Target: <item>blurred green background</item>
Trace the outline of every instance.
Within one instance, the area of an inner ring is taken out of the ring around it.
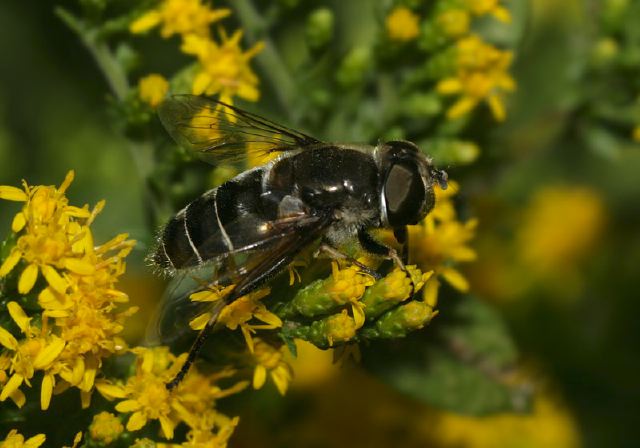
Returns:
[[[266,392],[237,405],[246,421],[231,446],[389,446],[390,440],[404,441],[405,446],[420,446],[427,439],[435,446],[550,446],[542,434],[566,431],[555,439],[590,447],[637,447],[636,425],[640,420],[640,303],[638,289],[640,256],[640,145],[630,138],[632,123],[615,117],[638,102],[640,91],[640,24],[640,15],[615,16],[624,1],[534,0],[528,2],[513,0],[509,6],[518,12],[513,73],[519,88],[508,100],[508,117],[481,142],[482,153],[477,163],[463,168],[450,167],[450,176],[461,181],[462,207],[481,221],[474,247],[479,251],[478,261],[466,269],[473,292],[498,308],[515,340],[527,369],[561,408],[529,422],[485,420],[457,420],[418,405],[356,371],[333,372],[315,378],[313,372],[299,374],[299,385],[283,400]],[[53,13],[53,2],[4,1],[0,3],[0,185],[18,185],[23,178],[31,184],[59,184],[69,168],[76,170],[76,180],[68,194],[73,203],[82,204],[107,199],[107,207],[95,224],[97,241],[124,230],[141,241],[130,261],[127,285],[134,302],[151,304],[161,289],[142,261],[150,239],[145,220],[143,183],[126,139],[117,130],[108,108],[108,87],[86,50],[71,31]],[[316,1],[310,7],[326,4],[335,11],[339,27],[348,28],[360,20],[353,6]],[[156,70],[179,65],[179,61],[163,60],[164,46],[147,44]],[[15,208],[3,203],[0,212],[0,234],[7,234]],[[626,53],[620,56],[605,38],[626,42]],[[472,434],[458,439],[436,435],[437,431]],[[505,436],[510,430],[523,434],[520,439]],[[593,13],[608,8],[610,18]],[[627,58],[614,67],[610,58]],[[56,2],[73,10],[75,2]],[[616,19],[628,25],[615,28]]]

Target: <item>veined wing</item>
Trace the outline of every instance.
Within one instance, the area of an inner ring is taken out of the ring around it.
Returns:
[[[319,216],[301,216],[287,219],[277,223],[278,230],[271,233],[268,238],[269,244],[261,243],[233,252],[222,254],[215,259],[215,263],[203,266],[195,270],[180,272],[178,281],[164,298],[147,338],[154,343],[169,343],[186,334],[189,329],[188,324],[193,318],[218,306],[220,302],[193,302],[188,298],[194,293],[206,290],[214,284],[226,285],[233,284],[237,286],[233,293],[241,292],[243,296],[286,268],[295,256],[320,237],[331,222],[331,214],[327,213]]]
[[[247,158],[255,160],[270,154],[301,149],[314,146],[322,142],[312,137],[236,107],[210,98],[185,94],[171,96],[159,106],[158,113],[162,123],[174,140],[182,146],[208,158],[217,163],[224,161],[228,162],[239,161]]]

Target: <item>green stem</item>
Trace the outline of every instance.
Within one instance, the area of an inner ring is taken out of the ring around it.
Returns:
[[[265,74],[275,92],[279,102],[287,112],[291,112],[291,108],[295,94],[295,82],[293,78],[286,68],[272,40],[266,34],[267,29],[265,21],[259,14],[250,0],[235,0],[233,3],[238,17],[243,27],[246,36],[251,42],[260,39],[264,42],[265,46],[263,50],[256,58],[257,63]]]
[[[63,8],[59,7],[54,11],[68,27],[74,31],[91,54],[105,77],[107,82],[116,98],[121,101],[124,100],[129,89],[128,81],[125,72],[108,47],[105,43],[100,41],[97,30],[91,29],[79,19]]]

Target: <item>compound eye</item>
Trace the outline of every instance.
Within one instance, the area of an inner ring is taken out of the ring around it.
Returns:
[[[386,178],[383,192],[385,200],[388,223],[392,226],[398,226],[417,223],[422,217],[422,210],[424,205],[426,193],[424,184],[417,167],[399,163],[395,163],[390,169]]]

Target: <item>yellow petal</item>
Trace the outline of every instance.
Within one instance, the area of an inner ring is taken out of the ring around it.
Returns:
[[[4,277],[11,272],[16,265],[20,260],[22,256],[22,252],[20,250],[14,249],[5,260],[0,267],[0,278]]]
[[[18,389],[17,388],[10,396],[10,397],[14,403],[15,403],[18,408],[22,408],[26,402],[26,397],[22,391]]]
[[[7,397],[11,396],[22,384],[24,379],[22,375],[15,373],[4,386],[0,394],[0,401],[5,401]]]
[[[462,90],[462,83],[456,78],[448,78],[441,81],[437,84],[436,89],[438,93],[448,95],[446,94],[451,94],[459,92]]]
[[[91,399],[92,395],[91,391],[82,391],[81,389],[80,393],[81,401],[81,408],[84,409],[88,409],[91,403]]]
[[[27,332],[31,318],[28,317],[24,311],[17,302],[12,301],[7,304],[7,308],[11,317],[15,322],[23,333]]]
[[[440,271],[441,276],[454,288],[461,292],[467,292],[469,289],[469,283],[460,272],[452,268],[442,268]]]
[[[478,100],[474,98],[470,97],[463,97],[447,110],[447,118],[452,119],[456,119],[462,117],[468,113],[478,104]]]
[[[33,362],[33,367],[36,369],[44,369],[50,365],[58,357],[65,347],[66,343],[63,339],[57,337],[53,337],[51,343],[47,345],[44,349],[40,351]]]
[[[253,382],[253,388],[257,390],[263,387],[264,383],[265,383],[266,379],[267,372],[265,367],[261,365],[257,365],[254,371]]]
[[[18,233],[19,232],[25,227],[26,223],[26,219],[24,213],[20,212],[15,215],[13,221],[12,219],[12,223],[11,228],[14,233]]]
[[[42,268],[42,272],[45,278],[51,287],[56,291],[62,294],[66,292],[68,285],[67,281],[58,273],[56,269],[48,265],[44,265]]]
[[[164,416],[160,416],[159,419],[161,427],[163,434],[166,439],[171,440],[173,437],[175,424],[168,418]]]
[[[288,385],[291,379],[291,376],[287,367],[285,366],[278,366],[273,372],[272,370],[271,376],[280,394],[284,396],[288,388]]]
[[[70,271],[80,275],[92,275],[95,271],[95,266],[91,263],[83,259],[75,258],[67,258],[63,260],[63,262],[65,268]]]
[[[35,264],[30,264],[22,273],[19,279],[18,286],[18,292],[23,295],[29,293],[37,280],[38,276],[38,266]]]
[[[221,296],[220,292],[208,289],[203,291],[199,291],[190,295],[189,298],[191,301],[202,302],[211,302],[219,300]]]
[[[46,438],[45,434],[39,434],[30,438],[24,443],[23,447],[26,448],[37,448],[39,447],[45,442]]]
[[[122,398],[126,397],[126,393],[122,387],[105,382],[96,382],[95,387],[100,393],[104,397],[108,400],[111,400],[117,398]]]
[[[70,185],[73,181],[75,176],[75,174],[74,170],[70,170],[66,175],[65,178],[62,183],[58,189],[58,193],[62,195],[63,194],[64,194]]]
[[[195,95],[200,95],[204,93],[207,89],[210,84],[211,84],[212,80],[209,74],[203,71],[203,72],[198,73],[194,79],[192,87],[192,93]]]
[[[136,431],[140,429],[146,425],[147,419],[143,412],[136,412],[131,415],[128,421],[126,426],[127,430],[132,431]]]
[[[363,304],[359,302],[354,302],[351,306],[356,329],[360,328],[364,325],[365,321],[365,314]]]
[[[211,317],[211,313],[202,313],[204,314],[198,316],[190,321],[189,324],[190,328],[194,330],[201,330],[204,328]]]
[[[267,323],[276,328],[282,327],[282,320],[276,315],[270,312],[266,310],[259,310],[254,313],[254,317],[266,323]]]
[[[440,282],[435,278],[431,278],[426,284],[423,290],[423,301],[432,308],[436,307],[438,299],[438,293]]]
[[[116,405],[115,408],[118,412],[122,412],[125,413],[135,411],[141,408],[141,404],[138,401],[134,400],[124,400]]]
[[[49,406],[53,390],[54,382],[54,375],[48,374],[43,377],[41,388],[41,410],[47,410]]]
[[[29,199],[25,191],[16,187],[10,186],[0,186],[0,199],[12,201],[25,202]]]
[[[139,34],[144,33],[159,24],[162,18],[160,12],[155,10],[151,10],[134,21],[130,24],[129,31],[134,34]]]
[[[18,350],[18,342],[12,334],[2,327],[0,327],[0,344],[7,348],[11,350]]]

